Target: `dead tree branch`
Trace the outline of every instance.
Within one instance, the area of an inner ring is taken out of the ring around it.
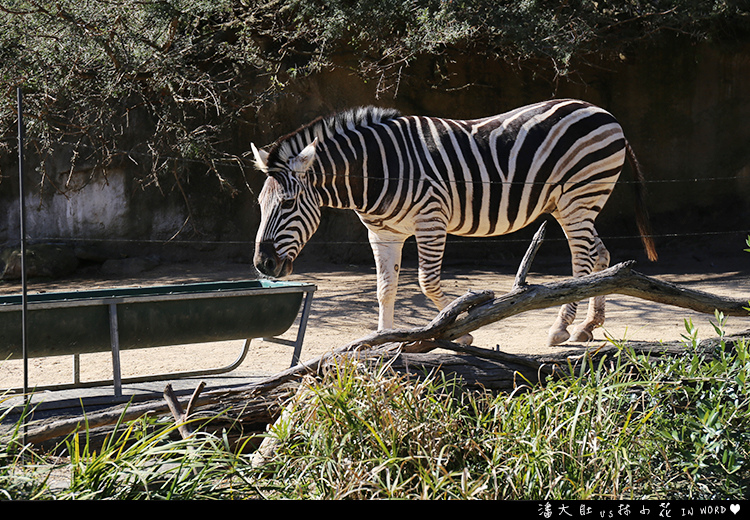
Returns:
[[[520,263],[514,282],[513,289],[516,290],[526,285],[526,278],[535,257],[544,239],[546,231],[546,221],[544,221],[533,237],[530,245]]]
[[[483,305],[477,306],[469,310],[468,315],[457,320],[447,333],[437,335],[436,338],[451,339],[459,337],[483,326],[520,313],[584,300],[594,296],[617,294],[631,296],[659,303],[693,310],[701,313],[712,314],[717,310],[727,316],[749,316],[748,305],[750,297],[741,299],[722,297],[698,290],[683,288],[677,285],[644,275],[632,269],[633,261],[618,264],[598,273],[559,282],[518,287],[506,294]]]
[[[750,316],[748,309],[750,298],[734,298],[722,297],[698,290],[683,288],[677,285],[644,275],[632,269],[633,261],[618,264],[600,272],[577,278],[543,284],[525,284],[525,276],[521,271],[511,291],[495,299],[492,291],[469,292],[456,300],[425,327],[415,329],[389,330],[377,332],[364,337],[349,345],[349,350],[392,342],[412,342],[431,339],[455,339],[494,322],[528,311],[558,306],[567,303],[585,300],[594,296],[613,294],[627,295],[663,304],[689,309],[712,315],[717,310],[727,316]],[[465,315],[459,316],[465,310]]]
[[[205,382],[201,382],[198,387],[194,391],[190,400],[186,411],[183,410],[175,393],[171,384],[167,384],[163,392],[164,398],[172,414],[179,431],[183,439],[189,438],[193,432],[192,428],[188,422],[188,419],[192,414],[195,409],[197,399],[205,386]]]

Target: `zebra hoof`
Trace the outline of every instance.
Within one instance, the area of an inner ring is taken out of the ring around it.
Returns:
[[[570,339],[570,341],[575,342],[586,342],[594,340],[593,333],[587,330],[583,329],[576,329]]]
[[[552,330],[549,332],[547,345],[552,346],[559,345],[566,342],[571,337],[567,330],[563,329],[561,330]]]

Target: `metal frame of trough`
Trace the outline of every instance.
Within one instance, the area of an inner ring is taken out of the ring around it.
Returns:
[[[149,382],[189,377],[227,373],[237,368],[245,359],[252,339],[260,338],[293,347],[292,366],[298,364],[311,306],[313,293],[317,289],[314,284],[262,280],[228,281],[144,287],[103,289],[27,295],[28,349],[34,357],[74,354],[74,379],[72,383],[35,387],[36,391],[82,388],[114,384],[115,397],[121,396],[123,383]],[[120,350],[232,340],[245,339],[241,353],[235,361],[225,367],[121,378]],[[0,296],[0,358],[18,358],[19,343],[14,339],[20,336],[20,319],[22,295]],[[107,352],[107,335],[112,356],[113,380],[80,381],[80,353]],[[295,341],[276,338],[291,328],[299,315],[299,322]],[[252,307],[247,313],[242,309],[242,305]],[[13,388],[4,391],[17,392],[21,389]],[[195,331],[196,326],[207,330]]]

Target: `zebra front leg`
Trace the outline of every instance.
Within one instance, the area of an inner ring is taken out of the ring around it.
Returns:
[[[446,238],[446,233],[443,229],[435,229],[431,227],[426,229],[417,229],[416,237],[419,260],[418,279],[421,290],[435,305],[439,311],[446,307],[452,300],[444,294],[441,285],[441,270]],[[458,343],[469,345],[473,342],[473,338],[469,333],[456,339]]]
[[[368,236],[376,264],[377,282],[377,296],[379,308],[378,330],[392,329],[394,325],[394,312],[402,250],[405,236],[388,233],[377,233],[368,229]]]

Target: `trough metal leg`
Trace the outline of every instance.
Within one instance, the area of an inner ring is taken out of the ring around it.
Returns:
[[[282,338],[268,337],[262,337],[263,341],[275,343],[290,346],[294,348],[290,367],[293,367],[299,364],[302,345],[303,343],[312,301],[313,293],[311,290],[306,292],[296,338],[294,341],[288,340]]]
[[[292,358],[291,367],[293,367],[299,364],[301,351],[302,346],[306,330],[307,323],[311,306],[313,293],[308,291],[305,296],[304,304],[297,335],[294,345],[294,349]]]
[[[113,373],[114,393],[115,397],[122,397],[122,386],[119,343],[119,336],[117,312],[117,307],[115,303],[109,303],[110,334],[112,354]]]
[[[73,384],[76,385],[80,383],[80,354],[73,354]]]

